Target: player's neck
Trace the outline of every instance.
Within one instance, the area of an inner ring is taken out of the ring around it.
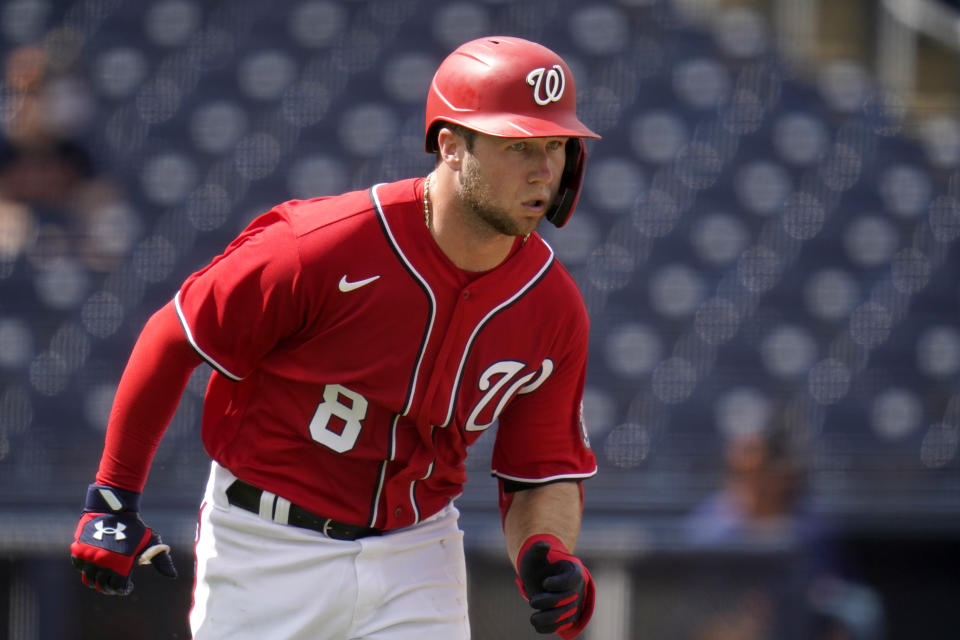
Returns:
[[[469,212],[461,211],[450,189],[449,183],[445,183],[449,176],[445,178],[437,174],[430,175],[425,186],[427,195],[424,205],[425,221],[432,236],[445,255],[460,269],[477,272],[490,270],[502,263],[510,253],[516,239],[515,237],[499,233],[476,222]]]

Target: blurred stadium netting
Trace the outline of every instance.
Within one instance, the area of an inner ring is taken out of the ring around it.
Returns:
[[[580,285],[593,325],[585,414],[601,473],[588,483],[588,517],[611,535],[585,536],[581,543],[591,550],[675,546],[672,523],[719,486],[724,442],[781,414],[805,460],[814,507],[852,531],[960,532],[960,120],[955,112],[912,112],[904,98],[878,86],[869,68],[853,59],[831,60],[805,75],[779,57],[765,15],[750,3],[638,0],[583,3],[570,0],[439,2],[288,0],[207,3],[196,0],[151,0],[147,2],[10,0],[0,4],[0,44],[6,72],[0,91],[0,118],[6,135],[0,157],[0,528],[6,548],[64,551],[83,488],[95,472],[112,396],[134,338],[149,314],[172,297],[181,280],[220,251],[252,218],[282,200],[328,194],[428,172],[433,158],[423,152],[423,99],[435,66],[458,43],[495,32],[539,40],[567,58],[578,81],[580,117],[605,139],[594,145],[580,206],[567,228],[541,230]],[[199,441],[199,416],[207,370],[196,373],[153,466],[148,495],[165,535],[188,542],[208,463]],[[490,546],[499,545],[488,437],[478,442],[468,464],[473,479],[461,501],[466,517],[484,509]]]

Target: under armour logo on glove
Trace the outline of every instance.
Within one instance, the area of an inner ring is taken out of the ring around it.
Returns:
[[[107,527],[102,520],[98,520],[94,524],[96,530],[92,537],[96,540],[102,540],[104,535],[112,535],[118,541],[126,539],[126,535],[122,532],[127,528],[125,524],[121,522],[118,522],[116,527]]]
[[[134,587],[130,575],[135,564],[143,565],[152,564],[156,570],[165,576],[175,578],[177,574],[169,553],[170,547],[163,543],[159,535],[144,524],[138,513],[140,494],[102,485],[91,485],[88,490],[85,508],[77,527],[71,550],[73,564],[82,574],[83,584],[109,595],[128,595]]]
[[[574,638],[582,632],[592,616],[595,598],[595,587],[590,573],[577,557],[569,553],[561,541],[553,535],[539,534],[526,540],[518,556],[518,583],[522,592],[536,612],[531,615],[531,623],[539,633],[557,633],[566,640]]]

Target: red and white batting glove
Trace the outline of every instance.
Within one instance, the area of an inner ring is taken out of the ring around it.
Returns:
[[[84,510],[75,532],[75,538],[70,548],[74,566],[81,571],[83,584],[109,595],[127,595],[133,590],[133,583],[130,577],[135,563],[142,565],[152,564],[156,570],[166,577],[175,578],[177,573],[169,553],[170,547],[163,543],[158,533],[146,526],[139,516],[140,494],[104,485],[93,484],[88,487]]]
[[[538,633],[557,633],[566,640],[570,640],[581,633],[592,616],[595,599],[595,587],[590,573],[578,558],[570,553],[559,539],[549,534],[538,534],[526,539],[518,555],[518,583],[524,596],[537,611],[531,615],[530,621]]]

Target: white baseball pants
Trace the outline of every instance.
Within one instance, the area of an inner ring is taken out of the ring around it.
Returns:
[[[465,561],[457,510],[452,504],[422,523],[381,536],[341,542],[311,530],[279,524],[229,504],[224,491],[235,478],[229,471],[214,462],[199,518],[196,546],[196,580],[190,624],[195,640],[422,640],[432,639],[469,640],[469,634]]]

